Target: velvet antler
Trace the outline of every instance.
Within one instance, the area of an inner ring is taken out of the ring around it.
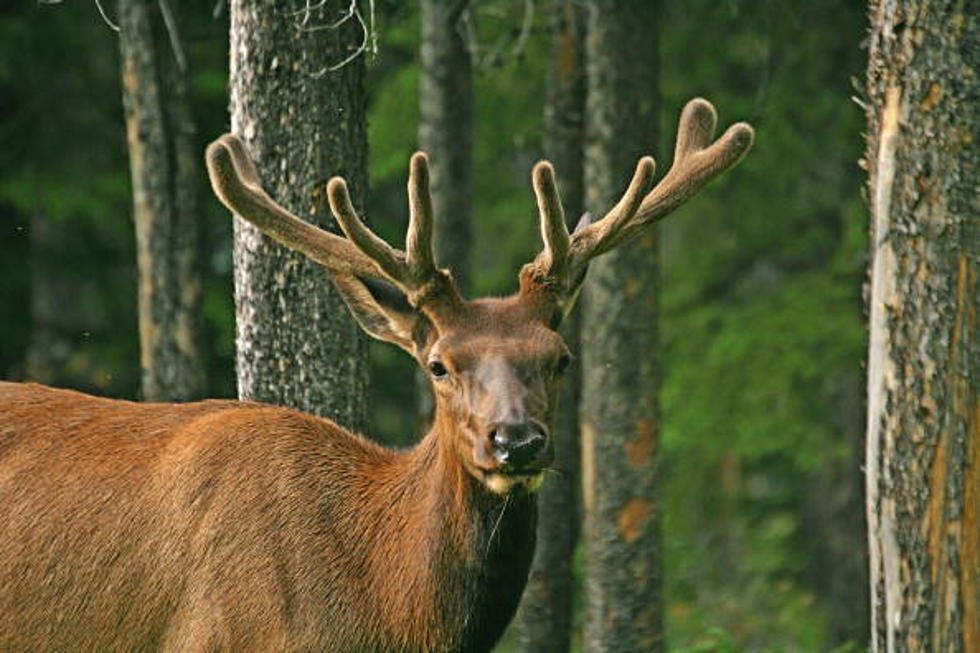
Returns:
[[[638,163],[632,180],[620,201],[601,219],[581,226],[569,237],[565,224],[551,165],[546,162],[537,163],[533,172],[533,183],[538,203],[544,247],[534,261],[522,270],[522,290],[527,292],[544,285],[560,293],[568,291],[590,260],[634,237],[646,226],[661,219],[682,204],[723,171],[733,166],[752,145],[754,132],[746,122],[733,124],[720,138],[712,142],[717,121],[715,109],[708,101],[698,98],[686,104],[680,118],[673,165],[660,182],[651,190],[655,169],[654,159],[644,156]]]

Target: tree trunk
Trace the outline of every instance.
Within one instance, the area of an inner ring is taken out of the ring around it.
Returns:
[[[347,10],[349,3],[339,0],[286,7],[274,0],[231,1],[231,98],[232,130],[242,137],[255,160],[265,188],[284,206],[321,227],[333,228],[323,190],[328,179],[336,174],[346,178],[356,203],[362,202],[366,191],[366,142],[363,56],[358,56],[341,65],[362,43],[361,22],[353,17],[330,29]],[[348,427],[360,430],[365,424],[367,372],[366,343],[323,268],[261,236],[258,230],[236,217],[234,254],[237,319],[237,373],[240,398],[274,403],[333,418]]]
[[[462,17],[469,5],[468,0],[421,0],[421,30],[419,94],[420,110],[419,147],[430,156],[430,187],[435,215],[434,250],[437,265],[450,269],[461,290],[466,293],[469,276],[470,243],[471,239],[470,215],[473,114],[473,93],[470,54],[463,37]],[[428,373],[419,370],[416,374],[417,407],[419,416],[426,422],[431,416],[434,406]]]
[[[872,648],[876,651],[980,651],[980,431],[977,263],[980,255],[980,156],[980,2],[897,0],[872,3],[868,80],[868,161],[872,232],[866,467],[872,608]]]
[[[555,471],[539,491],[539,512],[536,554],[516,620],[518,649],[525,652],[561,652],[570,650],[575,588],[572,560],[579,533],[579,434],[578,414],[581,384],[581,368],[574,360],[565,374],[554,427],[556,456],[554,465]],[[546,157],[555,165],[558,184],[571,229],[583,209],[583,166],[582,162],[586,81],[584,41],[586,16],[584,9],[574,0],[552,0],[550,21],[551,38],[544,140]],[[567,318],[561,331],[571,351],[578,351],[580,322],[577,311]]]
[[[421,7],[420,125],[419,140],[421,149],[429,154],[431,174],[430,184],[436,221],[434,239],[436,261],[439,266],[450,268],[461,289],[467,288],[470,241],[470,218],[473,94],[470,55],[463,38],[461,18],[468,5],[468,0],[422,0]]]
[[[585,646],[587,650],[661,651],[663,647],[660,557],[660,511],[656,482],[660,430],[657,393],[657,241],[651,231],[592,263],[585,288],[582,332],[583,376],[581,421],[583,493],[588,564],[587,581]],[[657,28],[658,3],[638,0],[619,4],[608,0],[594,0],[590,5],[587,40],[588,87],[585,168],[587,209],[600,216],[620,198],[640,156],[654,151],[657,140],[658,37]]]
[[[143,398],[154,402],[199,398],[205,391],[204,365],[201,358],[199,242],[200,224],[196,199],[200,171],[182,61],[177,62],[175,49],[180,47],[175,23],[167,39],[160,10],[165,4],[141,0],[120,0],[118,7],[123,93],[133,195],[139,277],[139,320]]]

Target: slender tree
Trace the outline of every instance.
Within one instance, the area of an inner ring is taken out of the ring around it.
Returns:
[[[539,512],[536,554],[516,620],[518,647],[524,652],[567,651],[571,645],[574,588],[572,560],[579,533],[579,433],[578,415],[581,381],[580,366],[574,360],[565,375],[555,423],[555,471],[539,491]],[[554,164],[567,215],[573,220],[583,212],[583,147],[586,82],[584,41],[586,17],[584,7],[572,0],[553,0],[550,10],[550,49],[547,80],[548,86],[545,119],[544,145],[546,156]],[[578,349],[580,320],[574,311],[562,326],[563,337],[573,351]]]
[[[139,276],[139,321],[143,398],[148,400],[163,401],[199,398],[204,392],[204,366],[200,351],[201,331],[200,326],[201,286],[198,256],[200,225],[196,196],[201,170],[187,93],[186,68],[174,14],[166,1],[119,0],[118,8],[123,94],[133,196]]]
[[[463,37],[462,17],[469,4],[469,0],[421,0],[420,105],[419,141],[422,150],[428,153],[431,163],[431,190],[435,214],[439,216],[434,241],[438,265],[451,269],[458,282],[464,288],[467,279],[470,247],[470,214],[473,113],[473,96],[470,54]]]
[[[470,219],[473,113],[472,67],[469,50],[464,39],[462,19],[469,6],[469,0],[421,0],[421,28],[419,92],[420,112],[419,138],[420,148],[430,156],[431,176],[430,187],[435,213],[439,218],[435,225],[434,244],[437,264],[452,271],[461,289],[465,292],[467,288],[471,233]],[[419,415],[427,421],[434,407],[428,376],[419,371],[416,376]]]
[[[659,424],[657,393],[657,240],[651,230],[637,241],[593,262],[583,291],[581,423],[583,494],[587,556],[585,647],[590,650],[650,651],[663,649],[660,558],[659,509],[656,484]],[[588,82],[585,164],[586,208],[600,216],[619,198],[638,157],[651,152],[657,143],[658,73],[657,2],[596,0],[590,3],[586,43]]]
[[[231,1],[231,98],[232,130],[243,138],[258,166],[264,186],[284,206],[320,226],[332,228],[323,189],[330,176],[343,175],[357,201],[364,197],[366,186],[366,151],[364,57],[356,55],[368,37],[360,5],[340,0],[299,4],[286,10],[278,0]],[[237,320],[237,372],[240,397],[290,406],[332,418],[354,429],[364,427],[366,383],[365,342],[322,268],[261,236],[255,228],[236,218],[234,255]]]
[[[872,648],[876,651],[980,651],[980,492],[980,342],[977,329],[980,217],[977,190],[980,186],[980,2],[900,0],[872,2],[868,79],[868,166],[872,229],[866,466],[872,609]]]

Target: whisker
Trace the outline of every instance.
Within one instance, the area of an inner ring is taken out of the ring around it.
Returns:
[[[504,500],[504,503],[491,531],[488,541],[487,549],[485,558],[489,556],[490,549],[492,545],[492,541],[497,531],[510,500],[510,495],[507,495]]]

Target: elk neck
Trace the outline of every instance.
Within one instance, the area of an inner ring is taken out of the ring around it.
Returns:
[[[421,639],[404,645],[420,645],[426,650],[488,650],[500,635],[515,610],[525,584],[535,544],[536,502],[534,495],[521,491],[502,496],[491,492],[464,468],[452,444],[458,440],[453,420],[440,410],[429,433],[412,449],[396,456],[385,474],[381,501],[387,516],[379,515],[374,564],[380,586],[372,589],[385,598],[386,605],[382,606],[394,632],[415,632]],[[392,587],[398,587],[396,599],[392,600]],[[405,619],[414,627],[403,628]]]

